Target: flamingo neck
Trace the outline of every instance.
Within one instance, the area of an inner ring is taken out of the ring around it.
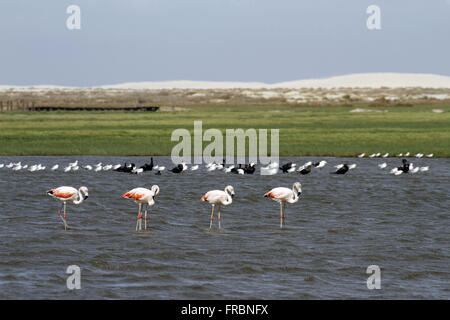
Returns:
[[[225,192],[227,196],[227,200],[226,203],[223,204],[228,204],[232,203],[232,197],[228,189],[225,189]]]
[[[79,188],[78,193],[78,200],[75,200],[73,203],[77,205],[82,203],[84,200],[84,196]]]

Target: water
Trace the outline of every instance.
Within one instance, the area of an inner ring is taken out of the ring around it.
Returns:
[[[83,171],[63,173],[61,167],[77,159],[83,164],[108,163],[122,163],[126,160],[142,164],[150,159],[141,157],[2,157],[0,163],[21,161],[29,164],[42,163],[48,170],[33,173],[26,171],[14,172],[10,169],[0,169],[0,240],[0,299],[277,299],[348,299],[361,298],[390,299],[446,299],[450,298],[449,247],[449,159],[410,159],[417,165],[430,165],[430,172],[395,176],[377,167],[384,159],[348,159],[348,163],[357,163],[358,167],[343,176],[329,175],[333,165],[343,163],[345,159],[327,158],[329,163],[322,171],[314,170],[310,175],[280,174],[273,176],[248,175],[242,176],[202,170],[178,175],[167,172],[160,176],[149,173],[134,175],[124,173]],[[135,233],[137,206],[134,202],[120,198],[121,194],[137,186],[150,187],[154,184],[160,185],[161,192],[156,204],[150,211],[149,230]],[[69,204],[67,214],[70,230],[65,231],[57,212],[62,204],[45,194],[45,190],[62,185],[79,186],[84,185],[89,188],[89,198],[79,206]],[[222,211],[222,229],[208,232],[210,206],[199,198],[211,189],[222,189],[228,184],[233,185],[236,192],[233,203]],[[303,184],[303,193],[299,202],[287,207],[287,228],[279,230],[279,204],[261,196],[273,187],[282,186],[291,187],[296,180]],[[78,265],[81,269],[81,290],[68,290],[66,286],[66,270],[69,265]],[[368,265],[378,265],[381,269],[381,290],[367,290]],[[171,168],[170,158],[157,156],[155,163]],[[301,164],[313,158],[285,158],[281,162],[293,161]],[[388,168],[400,165],[400,158],[389,158]],[[55,163],[61,164],[58,172],[51,172],[48,168]]]

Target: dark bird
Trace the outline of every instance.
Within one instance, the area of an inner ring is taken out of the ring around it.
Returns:
[[[244,173],[247,174],[253,174],[255,172],[256,168],[256,167],[255,163],[251,163],[247,165],[246,165],[244,169]]]
[[[399,170],[403,171],[403,173],[408,173],[410,168],[410,164],[406,159],[402,159],[402,164],[403,162],[402,166],[397,168]]]
[[[289,172],[288,170],[292,169],[292,167],[296,166],[292,164],[294,163],[291,162],[289,162],[285,164],[280,167],[279,169],[282,170],[283,173],[287,173]]]
[[[242,168],[242,164],[239,164],[239,167],[236,167],[232,168],[230,172],[236,174],[240,173],[239,172],[239,170],[243,170]]]
[[[182,164],[178,164],[177,166],[169,170],[170,171],[173,173],[181,173],[183,170],[183,166]]]
[[[305,175],[310,173],[312,168],[312,165],[309,165],[305,167],[300,169],[299,172],[300,174]]]
[[[143,169],[144,173],[146,171],[151,171],[153,169],[154,165],[153,161],[153,157],[151,157],[151,162],[148,164],[146,163],[142,166],[139,168]]]
[[[347,173],[348,169],[349,171],[349,166],[346,164],[345,164],[336,171],[331,173],[336,174],[343,174]]]

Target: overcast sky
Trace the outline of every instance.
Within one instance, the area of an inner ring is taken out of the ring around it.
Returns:
[[[367,72],[394,72],[450,74],[450,0],[373,0],[320,0],[310,1],[288,0],[78,0],[0,0],[0,85],[23,85],[44,84],[78,86],[90,86],[128,82],[178,80],[246,81],[277,82]],[[67,7],[73,3],[81,8],[81,30],[70,30],[66,27]],[[366,25],[368,6],[374,4],[381,8],[381,30],[369,30]]]

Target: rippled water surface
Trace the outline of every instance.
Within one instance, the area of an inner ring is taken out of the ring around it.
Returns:
[[[394,176],[376,166],[385,159],[348,159],[359,166],[344,176],[330,175],[332,166],[347,160],[327,157],[329,165],[306,176],[295,174],[279,174],[275,176],[248,175],[242,176],[202,170],[178,175],[167,172],[158,177],[152,172],[136,175],[122,173],[83,171],[63,173],[61,167],[77,159],[83,164],[133,162],[143,164],[149,158],[95,157],[2,157],[0,163],[17,162],[48,165],[45,171],[34,172],[0,169],[0,298],[55,299],[118,299],[305,299],[392,298],[397,299],[450,298],[449,207],[450,159],[410,159],[417,165],[430,165],[430,172]],[[150,211],[149,230],[135,233],[137,205],[119,196],[127,190],[140,186],[150,188],[155,183],[162,189],[156,204]],[[79,206],[68,204],[68,223],[71,230],[65,231],[57,212],[62,203],[44,194],[46,190],[62,185],[79,186],[84,185],[89,188],[89,198]],[[210,189],[222,189],[230,183],[237,191],[232,204],[222,210],[222,229],[208,232],[210,206],[199,198]],[[273,187],[282,186],[291,187],[296,180],[303,184],[303,193],[299,202],[287,208],[287,228],[279,230],[279,204],[261,196]],[[77,264],[81,269],[81,290],[68,290],[66,286],[66,267]],[[381,267],[381,290],[368,290],[366,269],[370,264]],[[155,163],[172,167],[169,157],[157,157]],[[281,160],[303,163],[313,158],[286,158]],[[400,165],[400,158],[389,158],[388,168]],[[48,167],[60,163],[60,171],[52,172]]]

